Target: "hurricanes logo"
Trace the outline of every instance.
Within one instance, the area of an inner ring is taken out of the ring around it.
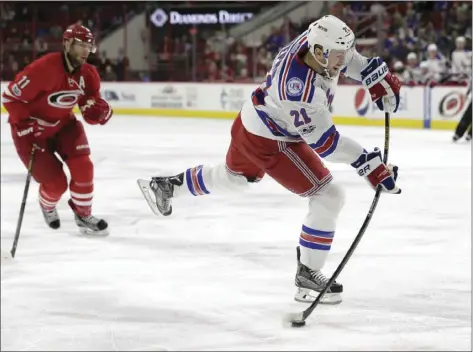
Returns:
[[[465,105],[465,96],[461,93],[457,91],[449,93],[442,98],[439,104],[439,111],[441,116],[447,118],[451,118],[455,116],[460,113]]]
[[[84,92],[81,90],[75,90],[73,91],[61,91],[53,93],[48,96],[48,101],[49,105],[57,108],[66,109],[71,109],[76,105],[78,100],[81,95],[84,95]]]

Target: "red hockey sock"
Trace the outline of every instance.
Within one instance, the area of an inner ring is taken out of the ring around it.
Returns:
[[[71,173],[70,191],[71,197],[71,205],[80,217],[89,216],[91,213],[93,194],[93,165],[88,155],[84,155],[79,157],[73,158],[66,161]]]
[[[67,189],[67,180],[66,176],[63,172],[58,178],[51,182],[40,184],[39,191],[39,198],[40,206],[45,210],[49,211],[53,210],[56,206],[61,197]]]

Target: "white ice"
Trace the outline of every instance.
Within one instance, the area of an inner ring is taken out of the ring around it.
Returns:
[[[301,223],[306,213],[306,201],[288,192],[267,176],[244,195],[214,195],[175,200],[173,217],[159,219],[150,211],[136,184],[136,178],[174,173],[199,164],[215,164],[223,161],[227,150],[231,121],[126,117],[115,116],[107,126],[86,126],[96,168],[94,212],[110,221],[111,234],[108,238],[92,239],[77,236],[66,195],[58,206],[63,226],[57,232],[45,226],[37,201],[38,184],[32,182],[16,258],[1,267],[1,349],[21,351],[58,350],[122,351],[157,350],[471,350],[471,151],[468,142],[451,143],[452,131],[391,129],[390,161],[399,164],[402,195],[383,195],[365,236],[339,279],[345,288],[343,304],[336,306],[319,306],[302,329],[283,328],[282,317],[286,312],[301,312],[308,305],[293,302],[296,247]],[[357,233],[368,211],[374,193],[349,165],[328,164],[337,180],[345,186],[347,198],[325,270],[328,275],[335,269]],[[12,244],[26,173],[12,145],[9,128],[3,116],[1,126],[1,246],[6,251]],[[383,147],[383,128],[339,126],[339,130],[361,142],[366,148]]]

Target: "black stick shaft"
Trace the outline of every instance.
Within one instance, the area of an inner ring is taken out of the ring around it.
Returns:
[[[378,186],[372,203],[367,215],[361,227],[357,236],[339,265],[323,290],[318,295],[315,300],[303,313],[303,320],[307,319],[312,312],[314,311],[329,288],[338,277],[341,272],[342,271],[354,252],[362,238],[371,220],[378,203],[381,193],[382,187]],[[390,114],[385,112],[385,138],[383,162],[387,165],[389,147],[390,125]]]
[[[35,153],[36,151],[36,147],[33,147],[30,156],[30,158],[26,180],[23,196],[23,199],[21,205],[17,226],[14,239],[13,245],[10,253],[13,259],[15,256],[17,247],[19,239],[22,222],[26,205],[27,197],[29,189],[31,179],[34,160]]]

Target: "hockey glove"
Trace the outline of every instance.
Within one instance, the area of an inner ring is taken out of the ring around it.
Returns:
[[[46,143],[44,138],[40,138],[43,136],[44,128],[38,124],[38,122],[34,120],[25,120],[19,123],[15,123],[11,125],[14,134],[20,139],[25,139],[39,150],[44,152],[46,148]]]
[[[398,167],[393,165],[386,165],[382,162],[381,155],[381,151],[376,147],[372,153],[364,153],[353,163],[351,165],[356,168],[359,175],[365,177],[371,186],[375,189],[378,185],[382,186],[383,190],[389,193],[397,194],[401,193],[401,189],[397,187],[396,182],[398,174]]]
[[[368,89],[371,96],[372,101],[376,103],[379,109],[386,112],[396,112],[399,108],[401,83],[398,78],[394,76],[390,73],[388,68],[381,58],[377,57],[369,59],[368,63],[361,71],[362,84]]]
[[[111,106],[103,99],[95,100],[93,98],[89,98],[82,104],[78,104],[85,121],[92,125],[98,124],[102,125],[106,124],[111,117],[113,113]]]
[[[13,124],[14,131],[16,135],[20,138],[28,138],[33,137],[37,138],[41,137],[42,134],[44,130],[44,128],[39,125],[37,121],[33,120],[28,120],[26,121],[22,121],[21,123]]]

